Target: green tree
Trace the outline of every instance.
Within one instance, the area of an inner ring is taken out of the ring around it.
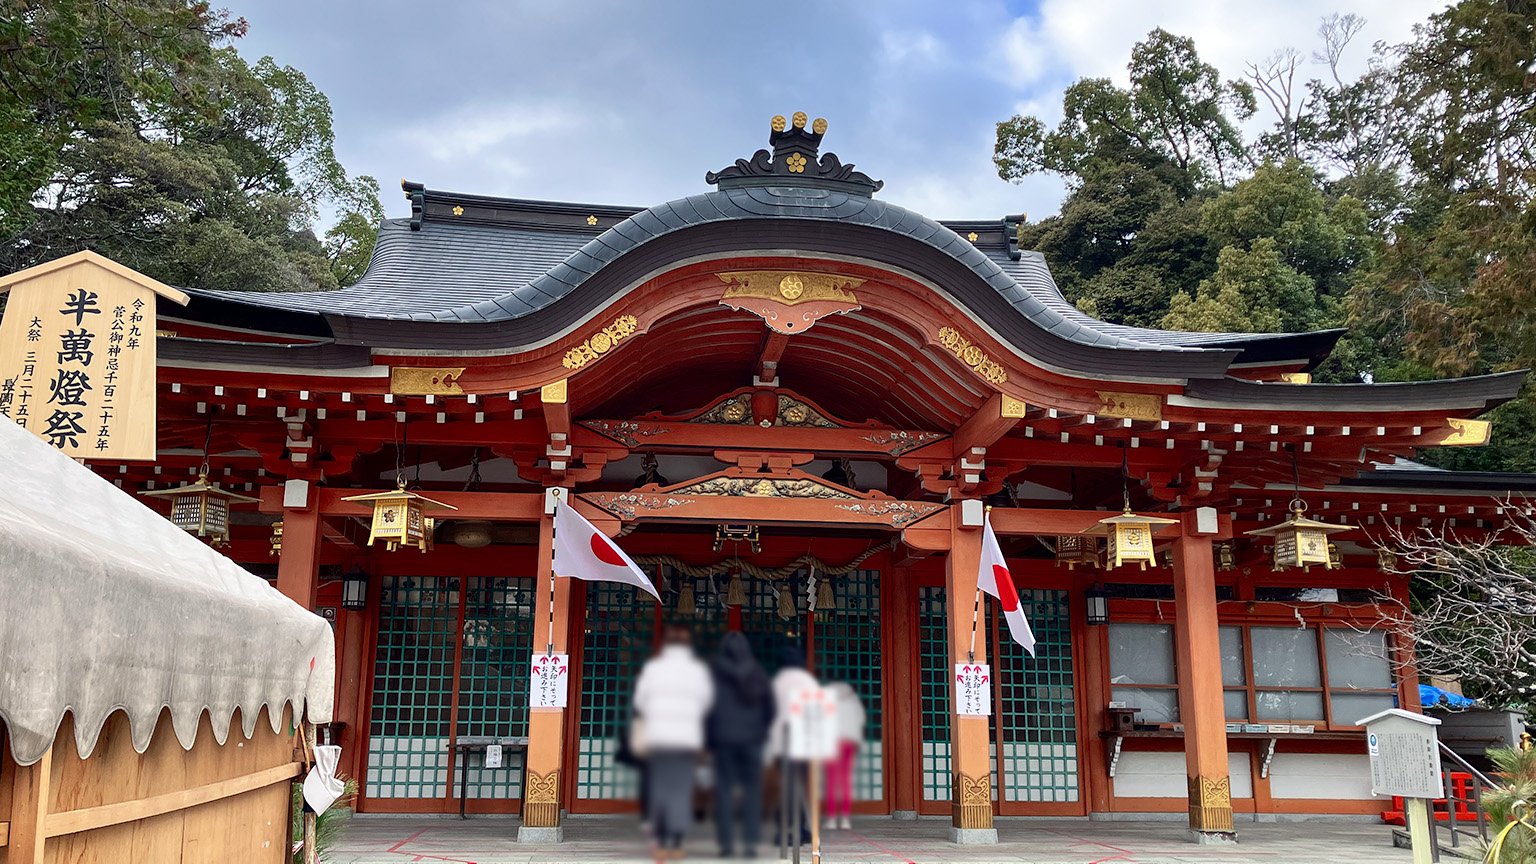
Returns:
[[[247,24],[196,0],[0,0],[0,86],[8,93],[0,119],[0,153],[17,155],[21,170],[6,174],[0,195],[0,266],[10,271],[88,247],[170,283],[193,287],[262,290],[304,290],[335,287],[368,241],[349,223],[350,242],[329,251],[312,230],[321,206],[337,206],[343,218],[377,213],[376,186],[349,181],[334,155],[330,102],[299,71],[264,58],[250,65],[232,48]]]
[[[1236,124],[1254,114],[1256,103],[1252,89],[1246,82],[1222,81],[1217,70],[1201,60],[1191,39],[1156,29],[1134,47],[1129,65],[1130,89],[1121,89],[1106,79],[1083,79],[1068,87],[1063,96],[1063,119],[1053,131],[1037,117],[1016,116],[998,124],[994,160],[1001,178],[1015,181],[1040,170],[1060,174],[1077,184],[1101,165],[1139,160],[1137,152],[1157,155],[1188,176],[1191,186],[1206,182],[1226,183],[1252,162]]]

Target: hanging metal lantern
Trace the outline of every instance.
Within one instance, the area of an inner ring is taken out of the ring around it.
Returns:
[[[1386,547],[1378,547],[1376,554],[1378,570],[1389,573],[1396,571],[1397,565],[1397,561],[1396,554]]]
[[[283,521],[279,520],[272,523],[272,533],[270,539],[270,555],[274,557],[281,555],[283,531]]]
[[[1340,566],[1330,554],[1329,534],[1351,530],[1348,526],[1340,526],[1305,518],[1305,504],[1298,498],[1291,502],[1291,518],[1277,525],[1248,531],[1247,535],[1272,537],[1274,542],[1273,565],[1277,570],[1300,566],[1304,570],[1315,564],[1332,570]]]
[[[229,503],[255,503],[260,499],[224,490],[209,481],[205,471],[200,472],[195,482],[170,489],[139,492],[144,497],[171,498],[170,520],[178,527],[214,545],[227,545],[229,537]]]
[[[1072,571],[1077,566],[1095,567],[1099,566],[1099,543],[1096,537],[1080,534],[1069,534],[1056,536],[1055,562],[1057,566],[1065,566]]]
[[[1091,536],[1103,536],[1107,537],[1106,569],[1117,568],[1128,563],[1138,563],[1144,571],[1149,564],[1157,564],[1152,533],[1156,526],[1176,524],[1178,520],[1137,514],[1127,509],[1123,514],[1103,519],[1085,533]]]
[[[378,540],[384,540],[387,551],[394,551],[402,546],[415,546],[423,552],[430,550],[434,520],[424,515],[424,511],[431,509],[457,510],[452,506],[406,490],[403,481],[392,491],[345,497],[341,500],[372,503],[373,509],[369,545]]]
[[[1235,550],[1232,543],[1224,543],[1216,545],[1216,559],[1217,569],[1221,571],[1230,571],[1235,569]]]

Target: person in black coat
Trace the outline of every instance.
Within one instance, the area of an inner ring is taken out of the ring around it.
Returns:
[[[731,857],[736,851],[735,839],[738,825],[746,858],[754,857],[761,830],[764,749],[774,716],[774,698],[768,675],[755,658],[745,635],[735,631],[725,634],[711,670],[714,679],[715,699],[706,727],[715,767],[717,832],[722,857]]]

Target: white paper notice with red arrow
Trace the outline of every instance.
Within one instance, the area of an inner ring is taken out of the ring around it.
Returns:
[[[530,707],[534,709],[546,708],[561,709],[567,706],[568,674],[569,667],[568,654],[536,654],[532,659],[530,679]]]
[[[955,690],[957,711],[958,715],[989,716],[992,712],[992,695],[990,666],[986,664],[968,663],[955,664]]]

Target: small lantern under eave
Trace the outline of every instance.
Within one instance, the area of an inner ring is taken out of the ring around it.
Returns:
[[[369,578],[367,573],[355,567],[342,576],[342,607],[349,610],[356,611],[365,609],[367,605]]]
[[[372,503],[373,509],[369,541],[370,546],[377,540],[384,540],[387,551],[394,551],[402,546],[415,546],[425,553],[431,546],[434,521],[423,513],[429,509],[457,510],[452,506],[406,490],[403,483],[392,491],[345,497],[344,501]]]
[[[196,482],[169,489],[140,492],[144,497],[171,498],[170,520],[178,527],[214,545],[226,545],[229,538],[229,503],[255,503],[260,499],[231,492],[209,482],[207,473],[200,473]]]
[[[1109,619],[1109,596],[1102,588],[1096,587],[1086,592],[1085,599],[1086,622],[1091,625],[1102,625],[1107,623]]]
[[[1077,566],[1097,567],[1099,563],[1098,538],[1081,534],[1069,534],[1056,536],[1055,562],[1057,566],[1065,566],[1072,571]]]
[[[1349,526],[1334,525],[1304,517],[1305,507],[1299,500],[1292,502],[1292,517],[1277,525],[1248,531],[1249,535],[1270,537],[1274,540],[1273,565],[1277,570],[1299,566],[1306,569],[1313,565],[1320,565],[1327,569],[1335,569],[1342,565],[1330,551],[1329,534],[1350,530]]]
[[[1149,564],[1157,564],[1152,534],[1156,526],[1176,524],[1178,520],[1142,515],[1127,511],[1119,515],[1102,519],[1086,533],[1092,536],[1104,535],[1107,539],[1105,569],[1117,568],[1127,563],[1139,563],[1144,571]]]

